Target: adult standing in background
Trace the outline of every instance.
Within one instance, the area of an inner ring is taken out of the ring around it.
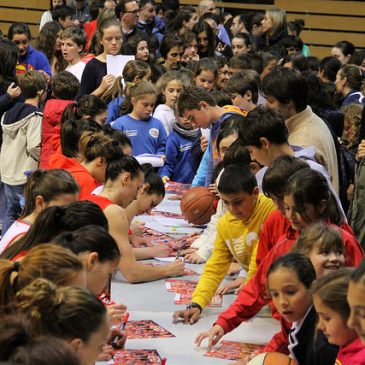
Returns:
[[[137,26],[138,19],[139,13],[139,6],[136,0],[122,0],[118,2],[118,3],[115,9],[115,13],[116,17],[120,22],[122,28],[122,32],[125,40],[129,39],[131,37],[140,31]]]
[[[138,21],[137,26],[140,30],[144,32],[150,37],[156,38],[160,45],[164,36],[166,25],[164,20],[156,15],[156,4],[154,0],[140,0],[140,6],[139,17]],[[149,40],[153,43],[153,39]]]
[[[206,13],[211,13],[216,14],[217,12],[215,2],[212,0],[201,0],[199,3],[198,8],[199,16],[201,16]]]
[[[264,50],[272,53],[276,55],[281,58],[287,55],[286,44],[290,38],[288,34],[287,27],[287,20],[285,10],[281,9],[268,9],[265,14],[264,18],[262,21],[262,30],[265,35],[266,33],[267,42],[267,46]]]

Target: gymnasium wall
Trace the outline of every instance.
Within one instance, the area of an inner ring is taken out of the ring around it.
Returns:
[[[240,2],[227,2],[217,1],[217,6],[223,10],[236,13],[240,12],[263,11],[271,7],[284,8],[290,21],[299,18],[305,19],[305,28],[300,36],[306,44],[310,47],[312,55],[322,57],[329,55],[331,47],[338,41],[343,40],[351,41],[357,48],[365,48],[365,1],[316,0],[274,0],[274,5],[260,4],[256,4]],[[39,30],[38,26],[42,13],[49,8],[49,0],[0,0],[0,29],[5,35],[12,22],[16,21],[20,21],[28,23],[31,29],[33,36],[37,37]],[[180,0],[181,5],[197,5],[200,0]]]

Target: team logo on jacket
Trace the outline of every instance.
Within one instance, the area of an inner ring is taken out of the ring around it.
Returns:
[[[159,130],[155,128],[151,128],[149,131],[149,134],[152,136],[150,137],[157,138],[159,137]]]

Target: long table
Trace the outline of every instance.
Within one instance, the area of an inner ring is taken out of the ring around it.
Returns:
[[[175,294],[166,291],[164,280],[140,284],[128,284],[118,275],[112,283],[112,300],[126,304],[130,313],[129,320],[141,320],[146,319],[153,320],[176,336],[172,338],[136,339],[127,340],[126,349],[155,349],[159,352],[160,356],[168,359],[167,364],[181,365],[192,364],[213,364],[221,365],[226,364],[227,360],[212,358],[203,356],[207,349],[205,341],[199,349],[194,344],[195,337],[201,332],[209,329],[221,311],[234,301],[235,295],[224,295],[222,308],[205,308],[199,321],[193,325],[184,324],[180,322],[174,325],[172,318],[173,311],[185,307],[173,304]],[[222,339],[242,342],[264,344],[268,342],[279,329],[278,322],[269,317],[257,317],[252,320],[243,324]],[[197,280],[197,277],[183,277],[189,280]],[[196,271],[195,265],[186,265]]]

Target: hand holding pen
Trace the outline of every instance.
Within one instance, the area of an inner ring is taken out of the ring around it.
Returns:
[[[123,317],[122,323],[121,323],[119,327],[115,327],[113,330],[114,334],[113,338],[112,336],[111,344],[115,349],[119,349],[123,348],[127,338],[126,334],[124,330],[129,318],[129,312],[126,312]]]

